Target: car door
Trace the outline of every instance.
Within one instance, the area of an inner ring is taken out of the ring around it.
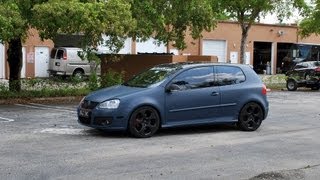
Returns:
[[[241,68],[234,66],[230,66],[218,65],[220,66],[215,66],[215,83],[220,89],[221,100],[219,112],[219,117],[217,117],[217,120],[226,121],[233,120],[237,117],[239,108],[238,105],[241,100],[241,98],[245,97],[249,90],[248,87],[243,86],[243,84],[246,80],[246,78]]]
[[[217,113],[217,108],[220,103],[220,95],[218,87],[213,87],[214,76],[213,75],[213,66],[206,66],[204,67],[198,67],[187,70],[178,75],[169,83],[167,87],[171,87],[170,91],[166,93],[165,98],[166,119],[168,124],[175,124],[173,125],[182,124],[197,123],[214,120],[214,117]]]
[[[301,83],[305,82],[306,78],[305,76],[307,75],[305,74],[308,67],[307,63],[306,62],[302,62],[302,63],[297,64],[294,69],[293,73],[293,77],[297,79],[295,80],[299,83]]]

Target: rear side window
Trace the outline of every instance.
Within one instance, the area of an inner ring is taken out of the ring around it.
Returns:
[[[50,57],[53,59],[54,59],[57,51],[56,47],[55,49],[54,47],[51,51]]]
[[[213,85],[213,79],[214,81],[213,74],[213,67],[198,67],[200,68],[195,68],[187,70],[183,72],[176,77],[174,79],[172,84],[178,87],[177,89],[180,90],[194,89],[203,88],[209,87]]]
[[[221,86],[237,84],[244,82],[246,78],[243,72],[239,67],[227,66],[216,66],[215,68],[216,72],[215,77],[216,81],[215,84],[219,86]]]

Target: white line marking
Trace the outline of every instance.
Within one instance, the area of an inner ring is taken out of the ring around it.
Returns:
[[[1,117],[0,118],[1,120],[5,120],[4,121],[0,121],[1,122],[14,122],[15,120],[7,118]]]
[[[41,133],[58,134],[75,135],[82,135],[86,134],[84,130],[85,129],[81,129],[65,128],[46,128],[44,129],[39,131],[35,131],[35,133]]]
[[[25,107],[38,109],[47,110],[52,110],[66,112],[72,113],[76,113],[76,110],[73,111],[69,110],[61,109],[51,108],[45,107],[41,107],[30,105],[18,104],[14,104],[17,106]]]
[[[71,108],[64,107],[54,106],[45,105],[36,103],[28,103],[28,104],[41,107],[50,108],[59,109],[68,110],[73,111],[71,110],[75,111],[75,109]]]

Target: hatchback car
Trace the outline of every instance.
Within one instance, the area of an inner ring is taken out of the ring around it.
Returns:
[[[287,88],[289,91],[293,91],[297,90],[298,87],[305,87],[310,88],[313,90],[319,90],[320,88],[320,62],[318,61],[309,61],[305,62],[302,62],[297,64],[290,70],[286,73],[287,79]]]
[[[237,124],[240,129],[247,131],[253,131],[260,127],[263,120],[267,117],[268,111],[267,91],[259,77],[250,66],[246,65],[223,64],[207,63],[174,63],[172,64],[165,64],[156,66],[134,77],[122,85],[115,86],[96,91],[83,98],[78,108],[78,122],[83,125],[99,129],[110,130],[128,130],[134,137],[150,137],[160,128],[193,125],[200,125],[218,123],[228,123]]]

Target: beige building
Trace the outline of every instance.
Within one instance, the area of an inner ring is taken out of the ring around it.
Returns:
[[[194,40],[189,36],[185,37],[188,47],[181,52],[170,45],[166,47],[163,43],[159,45],[154,43],[154,39],[150,39],[145,42],[135,42],[130,39],[127,39],[123,48],[120,53],[125,54],[150,53],[172,53],[182,55],[213,55],[218,56],[219,62],[235,63],[239,63],[240,55],[241,30],[239,24],[235,22],[224,21],[219,23],[214,31],[210,32],[204,32],[202,38]],[[298,27],[295,25],[281,25],[259,24],[254,24],[249,32],[248,40],[246,46],[246,63],[254,66],[257,73],[266,73],[266,66],[270,65],[271,69],[270,73],[274,74],[282,72],[283,59],[288,53],[292,53],[290,49],[296,44],[320,44],[320,37],[313,35],[302,40],[298,35]],[[50,57],[50,50],[55,46],[65,46],[74,45],[74,39],[70,38],[59,38],[54,44],[52,40],[41,41],[36,30],[30,30],[28,39],[23,45],[23,59],[22,78],[35,77],[47,77],[48,62]],[[0,79],[7,79],[9,74],[7,66],[5,46],[0,44]],[[107,50],[101,47],[101,53],[107,53]]]

